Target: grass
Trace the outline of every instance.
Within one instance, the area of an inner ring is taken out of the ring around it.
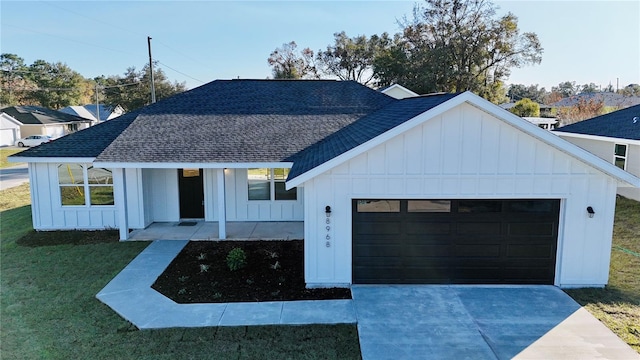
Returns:
[[[0,342],[2,346],[0,357],[8,359],[119,359],[124,358],[147,359],[182,359],[205,358],[228,359],[283,358],[319,359],[358,359],[360,355],[356,328],[352,325],[227,327],[150,330],[139,331],[95,298],[95,294],[103,287],[149,243],[139,242],[118,243],[115,234],[101,236],[85,234],[85,240],[71,236],[69,232],[35,233],[31,228],[29,186],[25,185],[0,192],[0,296]]]
[[[21,163],[12,163],[8,162],[8,156],[18,153],[26,149],[23,148],[21,149],[0,149],[0,168],[5,168],[18,165]]]
[[[640,202],[619,197],[617,201],[609,280],[609,284],[603,289],[576,289],[565,291],[620,337],[624,341],[640,353]]]

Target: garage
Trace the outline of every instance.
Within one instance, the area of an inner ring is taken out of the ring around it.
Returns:
[[[522,199],[494,200],[490,199],[448,200],[367,199],[352,201],[352,229],[353,284],[396,284],[554,284],[558,233],[560,199]]]

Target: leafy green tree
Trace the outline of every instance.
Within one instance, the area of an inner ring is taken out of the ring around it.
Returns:
[[[521,117],[540,117],[540,108],[539,104],[525,97],[524,99],[517,101],[513,107],[509,111]]]
[[[415,5],[412,21],[405,19],[401,36],[393,41],[392,48],[384,51],[382,58],[375,62],[374,71],[378,79],[377,85],[382,86],[399,83],[419,93],[440,92],[455,92],[471,90],[492,101],[502,100],[504,95],[503,81],[510,75],[510,69],[541,62],[542,47],[536,34],[528,32],[520,34],[517,24],[517,17],[510,13],[497,18],[495,5],[489,1],[481,0],[426,0],[422,6]]]
[[[625,87],[624,88],[619,90],[619,94],[620,93],[625,96],[640,96],[640,85],[638,84],[630,84]]]
[[[104,94],[104,103],[109,106],[115,106],[120,105],[127,112],[140,108],[151,103],[150,86],[150,70],[149,65],[145,65],[140,71],[136,71],[135,67],[129,67],[123,76],[118,76],[100,77],[96,79],[103,90]],[[186,90],[186,83],[170,82],[162,69],[154,66],[154,83],[156,94],[156,99],[159,100],[166,98]]]
[[[598,85],[597,85],[594,83],[588,83],[590,84],[585,84],[580,87],[580,93],[595,93],[599,91]]]
[[[507,96],[513,101],[518,101],[526,98],[530,99],[535,102],[540,103],[544,103],[547,92],[545,88],[543,87],[539,89],[538,84],[532,85],[527,86],[523,84],[511,84],[508,89]]]
[[[305,48],[299,52],[296,51],[297,47],[296,41],[292,41],[284,44],[280,48],[276,48],[270,55],[267,61],[271,67],[274,79],[290,79],[313,78],[319,78],[317,69],[314,62],[314,53],[310,48]]]
[[[578,85],[577,86],[575,81],[564,81],[566,82],[562,82],[556,87],[552,87],[552,92],[554,92],[560,94],[561,98],[566,98],[577,94],[579,90],[579,86]]]
[[[53,63],[49,63],[43,60],[37,60],[28,67],[27,78],[37,86],[38,90],[29,92],[27,96],[33,104],[52,109],[58,109],[72,105],[83,105],[91,101],[92,88],[91,83],[80,74],[61,62]]]
[[[334,44],[327,46],[326,50],[318,52],[317,59],[323,73],[330,76],[334,76],[342,80],[353,80],[365,85],[372,84],[375,76],[373,69],[374,62],[382,50],[389,47],[392,41],[388,34],[384,32],[381,36],[375,35],[369,37],[362,35],[351,37],[347,36],[345,32],[334,33]]]
[[[24,63],[24,59],[15,54],[4,53],[0,55],[0,84],[1,88],[0,95],[0,105],[4,106],[25,105],[29,103],[28,94],[28,90],[36,89],[36,85],[26,77],[29,71],[28,66]]]

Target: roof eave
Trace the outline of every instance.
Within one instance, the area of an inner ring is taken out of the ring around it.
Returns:
[[[467,91],[455,97],[422,113],[394,128],[332,159],[287,181],[285,188],[289,189],[298,186],[320,174],[400,134],[429,119],[439,115],[465,102],[470,104],[498,118],[540,140],[568,154],[625,184],[635,187],[640,187],[640,179],[591,153],[529,122],[470,92]]]
[[[148,168],[167,169],[190,168],[215,169],[224,168],[242,168],[290,168],[293,166],[293,162],[205,162],[207,163],[199,162],[124,162],[102,161],[95,161],[93,164],[98,167],[105,168]]]
[[[627,144],[640,145],[640,140],[621,138],[598,135],[583,134],[563,131],[554,130],[551,132],[560,136],[567,136],[571,137],[588,139],[593,140],[597,140],[611,142],[622,143]]]

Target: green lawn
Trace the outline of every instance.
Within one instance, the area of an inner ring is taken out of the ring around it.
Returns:
[[[281,358],[335,359],[360,357],[356,327],[351,325],[329,326],[274,326],[152,330],[138,331],[93,296],[148,244],[141,242],[118,243],[114,232],[112,242],[101,240],[93,243],[90,234],[81,239],[62,233],[50,233],[29,237],[34,241],[16,241],[31,231],[29,187],[25,185],[0,192],[0,328],[1,359],[65,359],[74,358],[109,359],[117,358],[162,359],[213,358],[218,359]],[[566,291],[640,353],[640,203],[620,197],[617,202],[609,286],[604,289],[578,289]],[[42,246],[48,237],[57,245]]]
[[[183,359],[205,358],[218,359],[256,359],[260,358],[279,359],[358,359],[360,355],[357,331],[355,325],[321,326],[271,326],[149,330],[139,331],[95,298],[95,294],[103,287],[132,259],[149,244],[142,242],[118,243],[115,234],[112,242],[87,243],[73,239],[70,244],[42,246],[42,235],[37,241],[17,243],[18,239],[31,231],[31,220],[28,183],[16,188],[0,191],[0,316],[1,320],[0,339],[2,359]],[[50,233],[52,243],[61,243],[65,233]]]
[[[18,163],[12,163],[8,162],[8,156],[18,153],[24,150],[24,148],[20,149],[6,149],[2,148],[4,149],[0,149],[0,168],[4,168],[14,166],[20,164]]]
[[[609,281],[608,286],[604,289],[586,289],[566,290],[572,297],[617,334],[621,338],[640,353],[640,202],[618,197],[617,201]]]

